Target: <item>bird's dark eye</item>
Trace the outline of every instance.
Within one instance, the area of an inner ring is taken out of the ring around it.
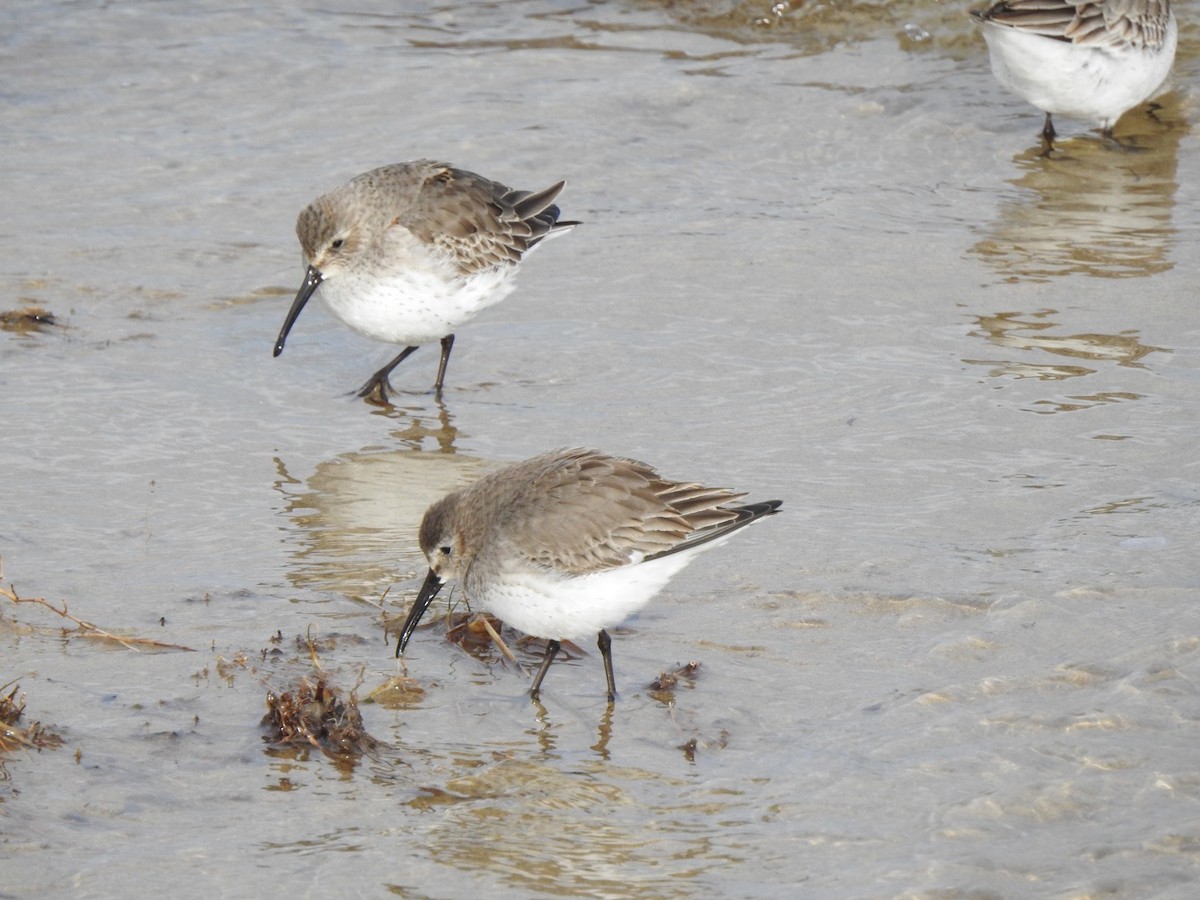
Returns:
[[[338,238],[331,242],[331,248],[335,250],[341,249],[344,244],[344,239]]]
[[[449,557],[452,553],[452,546],[443,546],[439,548],[439,552],[444,555]]]

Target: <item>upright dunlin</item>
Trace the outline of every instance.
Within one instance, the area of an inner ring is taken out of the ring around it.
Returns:
[[[1167,78],[1175,56],[1178,28],[1168,0],[1004,0],[972,15],[982,23],[994,74],[1000,83],[1046,113],[1042,135],[1048,149],[1056,136],[1051,117],[1056,114],[1095,122],[1108,138],[1120,115],[1154,96]]]
[[[738,530],[778,511],[781,500],[737,505],[744,494],[664,478],[647,464],[586,449],[559,449],[498,470],[434,503],[423,517],[418,540],[431,568],[402,628],[395,655],[400,656],[431,601],[448,581],[459,581],[468,601],[528,634],[549,640],[530,692],[535,699],[562,640],[597,634],[611,702],[616,696],[608,628],[621,622],[651,599],[699,552],[717,546]]]
[[[473,173],[425,159],[382,167],[361,175],[315,200],[299,214],[296,230],[307,266],[305,279],[285,319],[274,348],[275,357],[282,352],[289,331],[314,291],[336,318],[366,337],[406,346],[364,384],[357,394],[388,401],[388,376],[394,368],[421,345],[440,339],[442,351],[434,390],[442,388],[456,329],[483,309],[502,300],[514,289],[513,279],[525,255],[543,239],[567,231],[575,222],[559,222],[560,210],[554,203],[565,182],[534,192],[514,190]]]

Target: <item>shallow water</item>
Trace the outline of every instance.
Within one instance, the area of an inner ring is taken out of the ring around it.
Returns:
[[[63,749],[7,756],[0,779],[0,896],[171,894],[726,896],[1194,896],[1200,879],[1200,647],[1196,433],[1200,397],[1200,323],[1195,312],[1197,14],[1184,5],[1176,84],[1155,120],[1135,111],[1117,129],[1138,151],[1113,150],[1072,122],[1058,158],[1036,156],[1041,117],[992,81],[982,41],[961,9],[917,2],[842,6],[516,2],[471,5],[377,4],[351,14],[315,9],[48,3],[0,14],[8,210],[0,311],[43,306],[58,324],[0,334],[0,540],[5,582],[111,631],[194,648],[142,653],[65,633],[49,609],[0,600],[0,682],[20,681],[26,713],[64,737]],[[606,712],[600,663],[591,646],[548,675],[541,706],[528,703],[526,676],[491,653],[476,658],[443,641],[439,626],[417,632],[402,670],[424,691],[361,706],[367,731],[386,744],[354,765],[262,743],[266,691],[288,690],[314,663],[297,638],[317,636],[325,677],[361,698],[397,672],[380,618],[402,614],[422,575],[415,526],[429,501],[493,465],[572,443],[648,459],[666,472],[783,499],[785,512],[699,560],[613,640],[620,701]],[[563,213],[586,224],[537,252],[510,298],[461,330],[442,399],[430,395],[437,351],[422,350],[395,372],[396,408],[385,412],[345,396],[392,352],[307,311],[278,360],[269,351],[302,273],[292,223],[309,199],[368,167],[420,156],[439,157],[523,188],[567,178]],[[664,695],[646,687],[661,671],[700,661],[696,682]]]

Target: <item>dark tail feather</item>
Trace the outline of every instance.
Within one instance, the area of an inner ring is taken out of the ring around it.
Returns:
[[[556,221],[558,217],[558,208],[552,206],[553,202],[565,186],[565,181],[561,181],[541,191],[529,193],[515,192],[516,196],[510,195],[514,211],[521,220],[527,221],[536,217],[542,218],[539,214],[548,209],[553,209],[554,213],[552,221]]]
[[[733,507],[723,507],[736,515],[734,518],[721,525],[701,530],[692,537],[667,550],[645,557],[647,561],[694,548],[710,541],[721,538],[762,518],[776,513],[782,505],[783,500],[770,500]]]

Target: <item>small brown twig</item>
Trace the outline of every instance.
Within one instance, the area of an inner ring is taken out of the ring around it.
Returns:
[[[81,619],[70,613],[65,600],[61,602],[61,609],[42,597],[32,598],[18,596],[12,583],[6,588],[0,585],[0,596],[5,597],[15,604],[29,603],[43,606],[57,615],[74,623],[77,627],[80,637],[112,641],[120,644],[131,651],[139,652],[138,647],[177,650],[194,652],[193,648],[181,645],[165,643],[153,639],[134,637],[124,638],[102,629],[94,624]]]
[[[481,619],[484,628],[496,646],[509,661],[511,663],[515,665],[517,661],[515,656],[486,616]]]
[[[305,641],[314,669],[319,673],[323,672],[323,667],[320,661],[316,641],[313,635],[314,627],[310,622],[306,631]]]

